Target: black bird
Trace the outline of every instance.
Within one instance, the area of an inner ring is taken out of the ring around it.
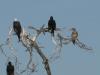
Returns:
[[[13,27],[14,31],[16,34],[20,42],[20,35],[22,31],[22,27],[21,26],[20,21],[17,21],[16,18],[13,22]]]
[[[14,75],[14,67],[10,61],[9,60],[7,67],[6,72],[7,70],[7,75]]]
[[[50,18],[48,22],[48,30],[52,32],[51,33],[54,37],[54,30],[56,30],[56,23],[54,19],[53,20],[53,16],[50,16]]]

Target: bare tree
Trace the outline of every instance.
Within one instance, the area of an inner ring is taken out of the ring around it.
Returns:
[[[21,39],[22,40],[20,40],[23,46],[27,48],[27,52],[28,51],[30,55],[30,59],[27,65],[27,68],[30,69],[29,66],[32,61],[32,54],[33,48],[34,48],[43,60],[44,66],[45,64],[45,68],[46,70],[48,75],[51,75],[51,73],[48,61],[47,57],[44,55],[42,51],[38,45],[36,41],[37,38],[40,33],[38,31],[38,34],[34,37],[31,38],[27,33],[24,28],[23,29],[20,35]],[[8,43],[9,41],[8,45],[9,45],[12,43],[10,42],[13,31],[13,29],[11,29],[9,33]],[[12,48],[11,45],[10,47]]]
[[[8,36],[8,37],[5,44],[2,44],[1,42],[0,46],[1,54],[2,52],[7,59],[7,62],[13,57],[14,61],[15,65],[14,63],[16,75],[19,75],[27,71],[27,70],[31,70],[29,71],[33,73],[34,71],[35,73],[36,66],[38,65],[36,65],[32,62],[33,60],[33,51],[35,50],[41,58],[43,60],[42,62],[44,65],[44,67],[47,73],[47,75],[51,75],[51,71],[49,63],[51,60],[51,62],[55,60],[60,57],[61,50],[64,44],[65,45],[66,45],[72,42],[75,46],[76,45],[81,48],[87,50],[92,50],[92,48],[79,41],[78,37],[78,33],[75,28],[69,29],[73,32],[72,33],[70,37],[65,36],[64,34],[64,37],[61,33],[62,29],[60,28],[56,28],[55,31],[54,36],[51,35],[52,42],[54,45],[55,46],[54,51],[50,57],[51,58],[47,58],[43,51],[42,50],[43,48],[39,45],[37,41],[38,41],[38,38],[41,33],[43,33],[45,35],[46,32],[51,33],[47,27],[44,26],[46,25],[44,25],[38,29],[32,26],[29,26],[28,28],[36,31],[36,35],[33,36],[33,34],[31,34],[28,32],[20,25],[21,29],[20,27],[20,32],[17,31],[17,29],[19,30],[17,26],[17,28],[11,27],[10,26],[10,30]],[[18,65],[20,64],[18,58],[15,53],[14,51],[17,51],[13,46],[12,40],[14,35],[15,35],[16,33],[19,41],[20,44],[21,42],[22,46],[26,48],[26,52],[27,50],[29,54],[29,60],[24,70],[23,70],[19,72],[16,71],[17,67],[18,69],[19,67]],[[12,54],[14,56],[9,56],[5,54],[7,53],[5,53],[3,47],[6,46],[13,51]],[[31,64],[31,68],[30,66]]]

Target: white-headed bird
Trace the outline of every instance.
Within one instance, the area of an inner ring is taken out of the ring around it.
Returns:
[[[20,20],[19,22],[16,18],[13,22],[13,27],[14,31],[16,34],[20,42],[20,35],[22,31],[22,26],[21,28]]]

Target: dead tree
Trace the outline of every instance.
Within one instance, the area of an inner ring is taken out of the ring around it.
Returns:
[[[48,61],[47,57],[45,56],[40,48],[37,43],[36,40],[40,33],[38,32],[36,36],[31,38],[25,30],[23,27],[21,34],[20,35],[20,41],[25,48],[26,46],[28,53],[29,51],[30,57],[30,59],[27,65],[27,68],[29,68],[29,64],[31,63],[32,59],[32,54],[33,48],[34,48],[43,60],[43,64],[45,65],[45,68],[47,72],[47,75],[51,75],[50,67]],[[11,48],[12,48],[11,45],[11,41],[14,30],[11,28],[10,33],[9,31],[8,44],[10,47]]]

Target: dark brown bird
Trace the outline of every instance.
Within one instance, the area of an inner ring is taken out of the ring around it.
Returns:
[[[14,67],[10,61],[9,60],[7,67],[7,75],[14,75]]]
[[[50,18],[48,22],[48,29],[51,33],[54,37],[54,32],[56,29],[56,23],[54,19],[53,20],[53,16],[50,16]]]
[[[20,35],[22,31],[22,28],[20,22],[15,19],[13,23],[13,27],[14,31],[16,34],[20,42]]]

